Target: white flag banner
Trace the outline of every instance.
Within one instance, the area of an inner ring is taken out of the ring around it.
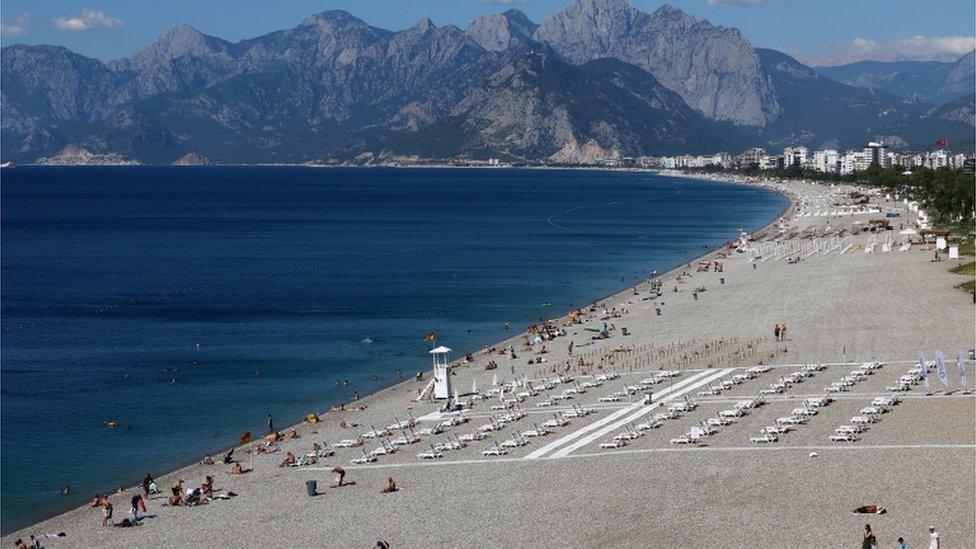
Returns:
[[[920,366],[920,372],[926,388],[929,388],[928,371],[925,358],[924,352],[920,349],[918,353]]]
[[[956,359],[957,365],[961,378],[961,386],[967,386],[968,384],[967,373],[964,359],[963,354],[961,350],[956,350]]]
[[[937,367],[937,374],[939,379],[941,383],[944,387],[948,388],[949,385],[948,380],[948,374],[945,368],[944,359],[943,353],[939,350],[935,350],[935,359]]]

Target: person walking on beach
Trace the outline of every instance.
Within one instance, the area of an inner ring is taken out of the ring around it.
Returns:
[[[268,433],[270,434],[275,432],[273,418],[273,417],[269,412],[268,417]]]
[[[781,337],[781,341],[786,341],[787,339],[787,327],[785,323],[781,326],[780,333]]]
[[[779,324],[776,324],[774,328],[774,337],[776,341],[780,341],[780,328]]]
[[[877,549],[877,542],[876,537],[871,528],[870,524],[866,524],[863,534],[862,549]]]
[[[907,545],[903,538],[899,537],[897,541],[898,545],[897,549],[907,549]]]
[[[941,544],[939,535],[934,526],[929,526],[930,540],[930,544],[929,549],[941,549]]]

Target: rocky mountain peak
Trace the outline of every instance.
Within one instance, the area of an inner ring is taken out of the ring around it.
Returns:
[[[779,108],[774,89],[764,74],[758,58],[752,47],[737,30],[713,25],[704,19],[700,21],[673,6],[664,5],[651,15],[639,11],[624,0],[576,0],[570,6],[546,20],[535,33],[536,39],[549,45],[565,59],[577,64],[604,57],[613,57],[638,66],[650,72],[664,85],[677,93],[693,108],[713,119],[733,121],[738,124],[762,126],[779,116]]]
[[[539,26],[534,23],[522,12],[516,9],[511,9],[502,13],[489,16],[483,15],[474,20],[467,28],[465,32],[470,38],[489,51],[502,51],[532,42],[532,35]]]

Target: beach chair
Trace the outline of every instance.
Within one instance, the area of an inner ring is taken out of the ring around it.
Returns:
[[[778,442],[778,437],[764,429],[762,429],[760,437],[754,437],[750,438],[750,443],[773,443]]]
[[[528,429],[522,434],[527,437],[541,437],[550,434],[550,431],[544,428],[540,427],[534,422],[532,429]]]
[[[732,418],[724,417],[719,414],[716,414],[716,417],[709,418],[706,420],[709,425],[718,427],[721,426],[727,426],[733,424],[735,420]]]
[[[562,414],[556,413],[553,418],[543,423],[543,426],[549,428],[554,428],[563,427],[569,424],[569,422]]]
[[[775,435],[779,435],[787,433],[793,430],[793,427],[789,425],[772,425],[764,428],[769,433]]]
[[[598,446],[602,449],[618,449],[626,446],[627,442],[624,440],[615,438],[614,440],[607,442],[603,442]]]
[[[429,445],[428,451],[417,454],[419,459],[438,459],[443,457],[442,453],[436,450],[433,445]]]
[[[807,423],[807,419],[805,417],[797,416],[791,416],[778,418],[775,421],[777,424],[798,426]]]
[[[420,429],[418,432],[420,436],[433,436],[442,433],[443,429],[438,425],[434,426]]]
[[[859,410],[859,415],[879,415],[886,412],[887,410],[883,408],[875,406],[867,406]]]
[[[636,425],[636,429],[640,431],[644,431],[654,429],[661,427],[662,422],[654,419],[639,423]]]
[[[489,437],[485,432],[477,431],[478,432],[464,434],[457,436],[458,440],[462,442],[471,442],[483,440]]]
[[[497,442],[494,442],[492,447],[486,450],[482,451],[482,455],[487,456],[500,456],[507,455],[508,451],[500,447]]]
[[[599,398],[600,403],[601,402],[619,402],[621,401],[621,397],[616,394],[612,394],[607,396]]]
[[[365,450],[361,450],[362,452],[362,457],[353,459],[350,461],[354,464],[365,464],[372,463],[377,461],[377,457],[373,455],[365,453]]]
[[[537,407],[548,407],[552,406],[556,404],[556,400],[551,396],[549,396],[546,400],[542,401],[539,402],[534,405]]]
[[[522,437],[519,431],[515,431],[512,438],[502,442],[500,447],[509,448],[514,448],[523,446],[529,443],[529,441]]]
[[[362,440],[357,438],[358,439],[344,439],[337,442],[334,446],[337,448],[351,448],[360,446],[363,443]]]
[[[836,433],[828,438],[832,441],[853,442],[859,440],[858,438],[851,433]]]
[[[707,384],[708,389],[697,392],[698,396],[715,396],[720,394],[723,388],[719,387],[713,387],[709,384]]]
[[[843,425],[835,429],[835,433],[842,433],[849,432],[855,434],[860,434],[868,429],[867,425],[862,423],[850,425]]]
[[[693,444],[697,441],[693,439],[693,438],[686,434],[670,439],[669,443],[674,444]]]
[[[330,447],[327,442],[323,442],[321,448],[316,452],[314,452],[316,458],[319,459],[333,456],[335,453],[334,449]]]
[[[741,417],[745,415],[746,413],[745,409],[741,408],[734,408],[732,409],[723,410],[719,412],[719,417],[729,419],[733,419]]]
[[[392,454],[396,452],[396,447],[387,440],[385,438],[382,442],[381,446],[373,450],[370,454],[376,456],[387,455]]]
[[[584,417],[595,412],[592,408],[585,408],[579,404],[574,404],[573,409],[576,413],[576,417]]]

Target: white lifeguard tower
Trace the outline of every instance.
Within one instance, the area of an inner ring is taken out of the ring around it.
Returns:
[[[433,398],[438,399],[447,399],[451,398],[451,384],[448,354],[453,350],[445,346],[439,346],[428,352],[432,355],[434,375],[434,382]]]

